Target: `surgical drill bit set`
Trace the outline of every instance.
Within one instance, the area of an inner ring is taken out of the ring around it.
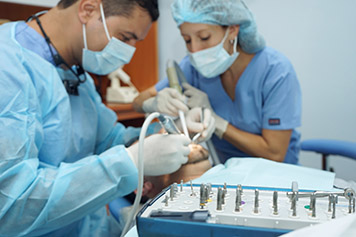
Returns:
[[[355,213],[355,191],[349,188],[335,192],[314,191],[298,190],[298,184],[293,182],[291,189],[280,189],[248,187],[243,187],[240,185],[229,186],[231,185],[191,184],[173,184],[162,192],[155,200],[147,205],[140,215],[141,221],[146,218],[155,218],[155,221],[160,220],[169,220],[177,223],[177,227],[182,225],[185,222],[190,222],[189,229],[193,225],[200,226],[204,223],[210,227],[223,225],[228,228],[236,227],[241,228],[257,228],[278,234],[324,222]]]

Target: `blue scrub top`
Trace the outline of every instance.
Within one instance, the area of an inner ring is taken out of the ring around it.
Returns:
[[[181,61],[180,65],[187,79],[188,83],[199,89],[207,94],[211,105],[216,114],[228,121],[229,123],[237,128],[250,133],[258,135],[262,135],[262,129],[279,130],[286,130],[293,129],[287,153],[283,162],[297,164],[300,147],[299,143],[300,133],[294,129],[301,125],[301,89],[295,72],[289,60],[279,52],[269,47],[265,47],[255,55],[241,76],[235,88],[235,99],[233,102],[224,89],[220,80],[220,76],[212,78],[206,78],[199,73],[191,64],[188,56]],[[224,162],[231,157],[249,157],[249,155],[243,152],[224,139],[219,139],[215,134],[212,139],[221,161]],[[155,87],[158,92],[169,85],[168,79],[165,78],[157,83]]]

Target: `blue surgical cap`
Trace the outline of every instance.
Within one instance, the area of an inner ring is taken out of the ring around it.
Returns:
[[[257,31],[257,26],[252,14],[246,5],[242,0],[174,0],[174,1],[171,7],[173,17],[179,27],[183,22],[208,24],[225,26],[236,25],[240,26],[238,41],[242,49],[247,53],[255,53],[261,50],[265,45],[264,39]]]

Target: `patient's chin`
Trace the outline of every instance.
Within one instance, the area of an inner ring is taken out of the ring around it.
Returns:
[[[199,144],[189,144],[190,150],[190,152],[188,156],[189,162],[194,162],[196,160],[200,160],[206,158],[208,158],[209,155],[207,150]]]

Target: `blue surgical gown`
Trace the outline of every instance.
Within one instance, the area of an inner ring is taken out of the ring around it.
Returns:
[[[241,130],[258,135],[262,135],[262,129],[279,130],[293,130],[284,162],[294,164],[298,163],[299,146],[300,135],[296,128],[301,125],[301,89],[295,72],[292,65],[287,58],[277,51],[269,47],[265,47],[255,55],[241,76],[235,88],[235,100],[232,100],[225,91],[220,80],[220,76],[212,78],[206,78],[199,73],[191,64],[187,56],[181,61],[180,65],[188,83],[199,89],[207,94],[211,105],[215,113],[226,120],[232,125]],[[251,155],[246,154],[224,139],[220,139],[214,135],[212,140],[222,163],[231,157],[248,157]],[[158,92],[169,85],[168,79],[165,78],[157,83],[155,87]]]
[[[110,219],[105,210],[105,204],[118,197],[132,192],[137,187],[137,169],[123,146],[139,134],[139,129],[127,128],[116,122],[118,116],[103,104],[89,75],[85,83],[79,85],[79,96],[71,96],[67,94],[56,67],[52,64],[48,46],[42,37],[23,22],[13,22],[0,26],[0,180],[0,236],[42,235],[57,236],[108,236],[112,234]]]

